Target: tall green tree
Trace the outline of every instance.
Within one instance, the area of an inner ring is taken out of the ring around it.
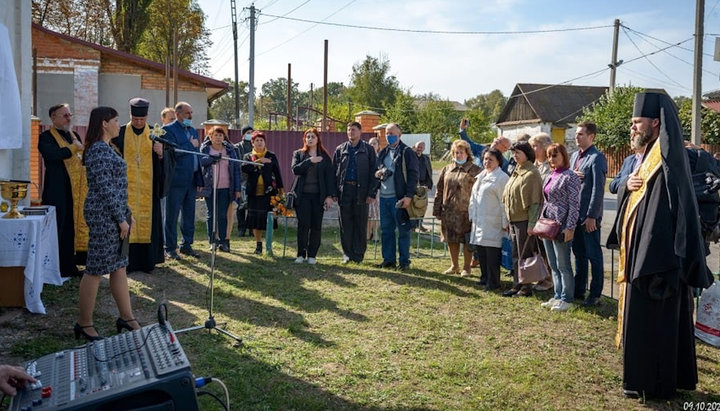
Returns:
[[[115,47],[119,50],[131,53],[135,53],[150,20],[150,16],[147,11],[153,0],[115,0],[114,4],[109,0],[103,0],[108,18],[111,32],[115,43]]]
[[[173,34],[176,33],[177,43],[177,59],[179,68],[206,74],[208,65],[207,63],[206,50],[211,44],[209,31],[205,27],[205,15],[195,0],[154,0],[147,9],[149,20],[148,25],[137,48],[138,55],[156,62],[164,62],[168,55],[172,61],[173,43]]]
[[[620,148],[628,146],[630,141],[630,128],[635,94],[644,90],[641,88],[629,86],[625,87],[616,87],[613,94],[606,93],[600,100],[590,107],[586,107],[576,121],[592,121],[597,125],[598,129],[594,143],[601,148]]]
[[[465,100],[465,104],[472,110],[479,110],[485,118],[492,122],[496,121],[500,114],[508,99],[503,94],[500,90],[496,89],[486,94],[480,94],[475,97]]]
[[[701,122],[702,142],[708,144],[720,144],[720,114],[706,107],[701,107]],[[679,102],[679,116],[683,130],[683,134],[689,139],[691,135],[692,127],[692,100],[689,98],[679,98],[674,101]]]
[[[418,128],[418,109],[416,105],[415,98],[411,95],[409,91],[403,91],[401,90],[396,93],[395,102],[387,108],[386,112],[381,117],[381,122],[386,123],[394,122],[400,125],[404,133],[415,133]]]
[[[378,58],[366,56],[365,60],[359,63],[353,65],[350,85],[347,91],[350,98],[356,108],[361,110],[368,109],[379,112],[383,114],[386,108],[393,104],[397,93],[400,89],[398,81],[395,76],[390,75],[390,61],[383,57]]]
[[[422,107],[418,112],[418,119],[416,133],[430,133],[432,145],[431,152],[434,156],[439,157],[445,150],[447,146],[446,142],[452,140],[457,134],[458,127],[460,120],[463,116],[462,112],[456,111],[454,106],[450,101],[437,99],[434,95],[430,100],[425,96],[425,102]]]
[[[280,77],[278,78],[269,80],[261,86],[261,95],[269,100],[265,104],[265,110],[280,113],[287,113],[287,89],[288,83],[287,78]],[[301,96],[298,89],[300,83],[292,82],[291,89],[291,114],[295,116],[295,110],[300,103],[303,96]]]
[[[228,92],[213,102],[209,109],[209,117],[228,122],[231,126],[242,125],[247,121],[248,103],[248,83],[242,81],[238,82],[240,116],[239,120],[235,111],[235,93],[234,82],[228,78],[222,79],[231,85]]]

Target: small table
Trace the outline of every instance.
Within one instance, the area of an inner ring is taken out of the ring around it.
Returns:
[[[24,298],[26,307],[31,313],[45,314],[46,310],[41,300],[40,295],[44,284],[62,285],[65,280],[60,275],[59,265],[57,228],[55,207],[50,206],[47,215],[33,216],[27,216],[22,219],[0,219],[0,267],[24,267]]]

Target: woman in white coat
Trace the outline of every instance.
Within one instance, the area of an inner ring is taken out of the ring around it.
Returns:
[[[483,151],[483,165],[484,169],[476,178],[472,190],[468,212],[472,225],[469,242],[477,246],[480,257],[480,266],[481,272],[480,285],[485,286],[486,290],[492,290],[500,287],[500,272],[502,240],[508,227],[508,223],[502,200],[503,191],[510,177],[501,168],[503,157],[501,152],[496,149],[490,148]]]

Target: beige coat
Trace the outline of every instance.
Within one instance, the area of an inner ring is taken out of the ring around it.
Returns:
[[[536,215],[530,218],[529,212],[532,205],[540,206],[543,202],[542,185],[542,180],[539,172],[536,166],[527,160],[522,166],[516,167],[505,188],[503,194],[503,200],[509,222],[518,222],[538,219]],[[533,225],[535,221],[530,221]]]
[[[481,171],[480,167],[468,161],[460,167],[454,161],[442,169],[438,180],[434,202],[433,215],[441,220],[443,240],[452,243],[465,243],[465,234],[470,232],[471,226],[468,214],[469,203],[475,178]]]

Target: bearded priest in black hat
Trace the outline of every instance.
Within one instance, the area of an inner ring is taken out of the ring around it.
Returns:
[[[130,111],[130,122],[120,128],[119,135],[111,140],[127,163],[128,195],[128,203],[136,222],[130,233],[130,241],[128,273],[135,271],[151,272],[156,264],[164,262],[163,232],[160,200],[163,186],[162,145],[150,140],[150,128],[146,123],[150,102],[142,98],[129,99]]]
[[[620,248],[618,281],[620,285],[617,344],[623,348],[623,388],[626,396],[641,396],[649,398],[669,398],[674,396],[677,389],[694,390],[698,381],[693,324],[693,288],[708,288],[712,283],[712,277],[706,265],[703,239],[701,235],[698,211],[676,106],[667,94],[649,92],[636,94],[630,134],[647,146],[640,166],[618,190],[618,214],[608,241],[608,248]]]

